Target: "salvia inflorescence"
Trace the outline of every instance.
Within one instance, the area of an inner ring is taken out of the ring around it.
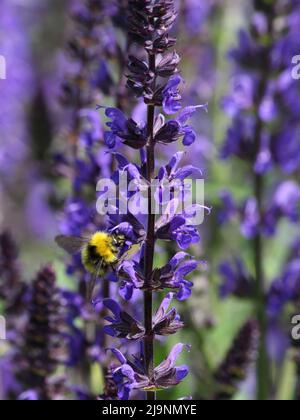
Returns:
[[[120,365],[112,373],[117,384],[119,398],[128,399],[132,390],[145,390],[148,400],[155,399],[156,391],[178,385],[188,373],[187,365],[176,366],[176,361],[183,349],[189,347],[181,343],[175,345],[166,360],[156,367],[154,361],[156,340],[158,336],[166,336],[175,333],[184,326],[175,308],[169,309],[173,298],[183,301],[191,295],[192,284],[186,277],[198,268],[199,262],[186,252],[190,245],[197,243],[200,238],[197,229],[188,223],[188,216],[166,213],[158,219],[153,213],[153,199],[150,184],[157,179],[162,185],[165,180],[183,180],[194,172],[202,172],[196,168],[179,166],[184,152],[177,152],[167,165],[157,169],[156,159],[157,147],[161,144],[168,145],[181,141],[185,147],[192,145],[196,139],[196,133],[188,121],[200,106],[183,107],[180,90],[183,81],[178,72],[180,58],[175,50],[176,40],[171,34],[171,29],[175,22],[177,15],[173,1],[133,1],[128,2],[129,18],[129,35],[133,43],[142,49],[143,54],[135,55],[133,51],[129,56],[127,86],[135,96],[142,99],[147,107],[146,120],[142,123],[127,117],[120,109],[103,106],[105,114],[109,120],[107,124],[108,128],[104,135],[107,146],[115,152],[122,144],[139,152],[140,164],[132,164],[124,157],[118,156],[119,171],[126,171],[130,179],[138,181],[144,180],[148,185],[148,216],[139,219],[131,214],[119,219],[117,229],[134,243],[143,243],[139,258],[125,261],[118,267],[118,274],[122,280],[121,295],[129,301],[137,289],[143,292],[144,320],[136,320],[113,299],[105,300],[104,304],[110,311],[112,315],[107,318],[109,325],[104,329],[108,334],[124,339],[142,342],[142,351],[130,357],[116,349],[112,350]],[[157,240],[168,241],[175,241],[181,250],[163,267],[155,268],[154,263]],[[155,314],[153,307],[158,292],[164,292],[170,290]]]

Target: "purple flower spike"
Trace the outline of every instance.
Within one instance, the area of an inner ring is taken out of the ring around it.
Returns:
[[[106,154],[117,161],[117,166],[110,178],[120,187],[121,199],[110,205],[115,212],[109,216],[109,226],[106,230],[116,238],[125,236],[124,246],[112,268],[118,283],[111,290],[112,294],[117,286],[122,298],[131,303],[142,293],[145,317],[143,326],[139,321],[140,311],[126,311],[104,291],[106,299],[102,300],[100,290],[98,294],[102,302],[96,306],[98,311],[109,310],[110,314],[105,319],[104,333],[124,340],[141,341],[138,354],[129,358],[116,349],[111,350],[120,364],[112,367],[110,377],[106,379],[106,387],[115,384],[114,393],[105,393],[103,398],[114,395],[121,399],[129,399],[132,390],[143,390],[148,394],[146,399],[153,399],[157,390],[168,388],[180,383],[188,373],[186,365],[176,366],[176,360],[186,345],[177,344],[166,359],[156,369],[153,365],[156,336],[166,336],[175,333],[184,326],[176,309],[170,305],[173,298],[182,301],[190,297],[193,283],[187,279],[198,267],[200,263],[184,252],[179,252],[163,268],[155,268],[154,255],[158,250],[157,240],[172,241],[184,250],[199,243],[200,236],[194,222],[199,212],[204,210],[204,206],[188,204],[180,211],[180,204],[193,196],[193,186],[185,181],[190,177],[203,178],[202,171],[192,164],[180,164],[186,154],[180,152],[176,153],[172,146],[168,165],[157,161],[156,153],[162,144],[166,149],[181,139],[184,146],[191,146],[198,137],[189,121],[199,108],[207,109],[207,105],[191,106],[182,109],[181,86],[184,80],[178,73],[179,55],[174,51],[169,51],[177,41],[168,34],[177,17],[174,0],[130,0],[118,17],[130,33],[130,44],[140,44],[139,55],[129,55],[127,81],[127,86],[135,96],[141,99],[131,118],[125,114],[133,106],[123,107],[126,92],[120,88],[117,102],[121,104],[120,109],[99,107],[105,109],[107,131],[104,135],[105,144],[114,152]],[[150,212],[145,212],[143,206],[144,194],[155,181],[156,188],[149,201],[151,206],[158,204],[163,206],[164,212],[161,217],[152,216]],[[153,309],[154,293],[169,290],[155,314]],[[137,157],[132,153],[126,157],[115,150],[124,144],[137,151]],[[125,211],[124,206],[127,202],[141,208],[136,217]],[[122,188],[120,175],[125,175],[130,186],[129,192]],[[91,169],[86,165],[81,171],[88,175]],[[181,198],[176,197],[177,190],[181,192]],[[165,114],[176,116],[167,119]]]

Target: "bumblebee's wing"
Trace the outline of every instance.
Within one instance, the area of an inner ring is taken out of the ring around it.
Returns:
[[[124,253],[118,261],[117,265],[120,266],[123,262],[131,259],[139,252],[141,248],[141,244],[135,244],[130,247],[127,252]]]
[[[55,241],[59,247],[66,251],[68,253],[72,255],[80,252],[86,244],[87,244],[88,240],[80,237],[59,235],[55,239]]]

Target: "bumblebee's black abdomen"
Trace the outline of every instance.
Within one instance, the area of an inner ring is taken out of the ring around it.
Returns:
[[[87,247],[87,254],[89,261],[95,265],[99,265],[98,264],[101,259],[97,252],[97,248],[95,246],[89,245]]]
[[[96,246],[88,245],[83,249],[82,254],[82,260],[84,267],[85,265],[86,270],[95,275],[103,275],[103,274],[107,268],[107,266],[104,261],[102,257],[98,255]]]

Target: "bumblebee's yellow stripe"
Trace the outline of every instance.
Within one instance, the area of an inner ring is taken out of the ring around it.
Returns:
[[[96,250],[100,257],[102,257],[106,264],[112,264],[116,262],[117,260],[117,251],[114,246],[113,243],[113,239],[110,235],[105,232],[96,232],[92,237],[89,243],[91,245],[97,248],[96,249]]]

